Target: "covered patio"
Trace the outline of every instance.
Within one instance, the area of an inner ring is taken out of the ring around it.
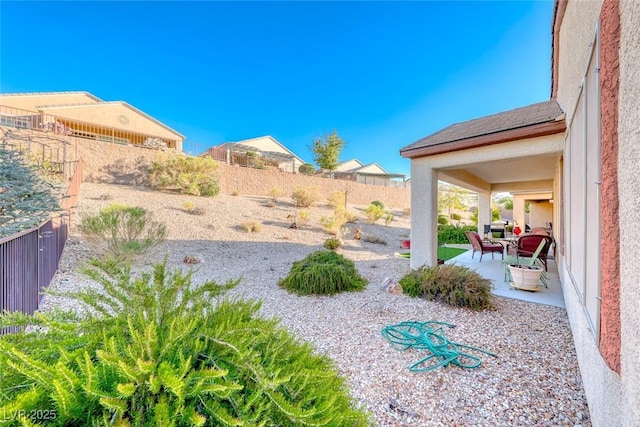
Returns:
[[[422,265],[435,265],[437,260],[437,227],[438,213],[437,198],[438,180],[454,184],[478,193],[478,234],[484,235],[484,225],[491,224],[491,194],[503,192],[512,194],[514,201],[514,219],[524,230],[525,220],[525,203],[530,202],[532,209],[529,226],[534,227],[544,227],[552,222],[558,250],[562,251],[561,232],[561,177],[565,124],[563,111],[554,99],[543,102],[466,122],[454,124],[399,150],[402,156],[411,159],[412,190],[411,195],[411,268],[417,268]],[[487,259],[481,263],[471,260],[473,265],[483,269]],[[504,280],[501,269],[499,282]]]

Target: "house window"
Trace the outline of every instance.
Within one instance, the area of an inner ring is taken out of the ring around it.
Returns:
[[[588,65],[565,142],[565,153],[564,186],[566,205],[565,209],[566,253],[565,265],[572,283],[582,304],[593,335],[596,341],[599,337],[600,309],[600,149],[601,144],[600,123],[600,98],[598,77],[599,43],[598,31],[596,32]]]

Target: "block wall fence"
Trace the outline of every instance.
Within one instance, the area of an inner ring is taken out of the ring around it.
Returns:
[[[315,187],[321,200],[326,200],[329,195],[336,191],[348,191],[347,202],[364,206],[375,200],[382,201],[387,208],[400,210],[410,207],[410,188],[395,188],[299,174],[293,174],[274,169],[257,169],[218,162],[218,177],[221,194],[232,194],[266,196],[273,187],[279,187],[282,191],[283,199],[291,195],[297,187]],[[68,150],[72,155],[83,159],[85,167],[84,172],[84,181],[132,185],[146,185],[146,170],[159,153],[157,150],[88,140],[77,138],[69,138],[71,145]]]

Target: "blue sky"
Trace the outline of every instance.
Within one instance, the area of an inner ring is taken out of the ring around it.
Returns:
[[[187,136],[185,150],[197,153],[224,142],[271,135],[306,161],[314,162],[310,146],[314,138],[336,130],[346,143],[340,160],[357,158],[364,163],[378,163],[389,172],[409,174],[409,161],[399,155],[400,148],[454,123],[550,99],[550,78],[552,1],[342,2],[205,2],[106,2],[4,1],[0,1],[0,92],[87,91],[106,101],[124,100]]]

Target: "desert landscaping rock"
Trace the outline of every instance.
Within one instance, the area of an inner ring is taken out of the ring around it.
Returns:
[[[222,195],[206,198],[156,192],[146,188],[84,183],[80,191],[79,215],[94,212],[113,203],[123,203],[146,208],[167,225],[168,235],[166,241],[135,261],[134,271],[145,270],[166,258],[170,268],[193,269],[193,281],[241,279],[239,286],[230,292],[229,296],[262,300],[261,315],[280,319],[281,325],[334,360],[357,403],[372,413],[376,426],[591,426],[566,311],[561,308],[496,297],[494,311],[476,312],[389,292],[391,288],[409,269],[409,262],[393,256],[400,249],[400,241],[409,235],[410,219],[393,210],[394,221],[387,225],[366,223],[362,211],[364,206],[349,206],[349,210],[362,218],[357,224],[348,224],[344,244],[337,252],[354,261],[360,273],[370,283],[364,291],[327,296],[297,296],[278,287],[277,282],[288,274],[292,263],[321,248],[328,235],[320,224],[320,217],[332,215],[332,210],[323,202],[309,209],[309,221],[292,230],[288,216],[297,212],[290,199],[284,196],[272,207],[266,207],[267,197]],[[478,369],[464,369],[453,366],[420,373],[409,372],[408,367],[422,356],[418,350],[395,351],[379,332],[385,326],[409,320],[447,322],[457,326],[447,330],[447,339],[481,348],[496,354],[495,358],[481,354],[482,364]],[[95,285],[77,271],[82,264],[100,252],[84,241],[77,228],[78,218],[76,214],[59,272],[50,287],[60,291]],[[43,308],[80,309],[70,301],[47,295],[43,301]],[[387,241],[387,246],[352,238],[357,226],[365,234]],[[247,220],[262,223],[261,232],[244,233],[239,225]],[[182,206],[188,201],[207,213],[201,216],[189,215]],[[185,255],[196,255],[200,263],[185,265]]]

